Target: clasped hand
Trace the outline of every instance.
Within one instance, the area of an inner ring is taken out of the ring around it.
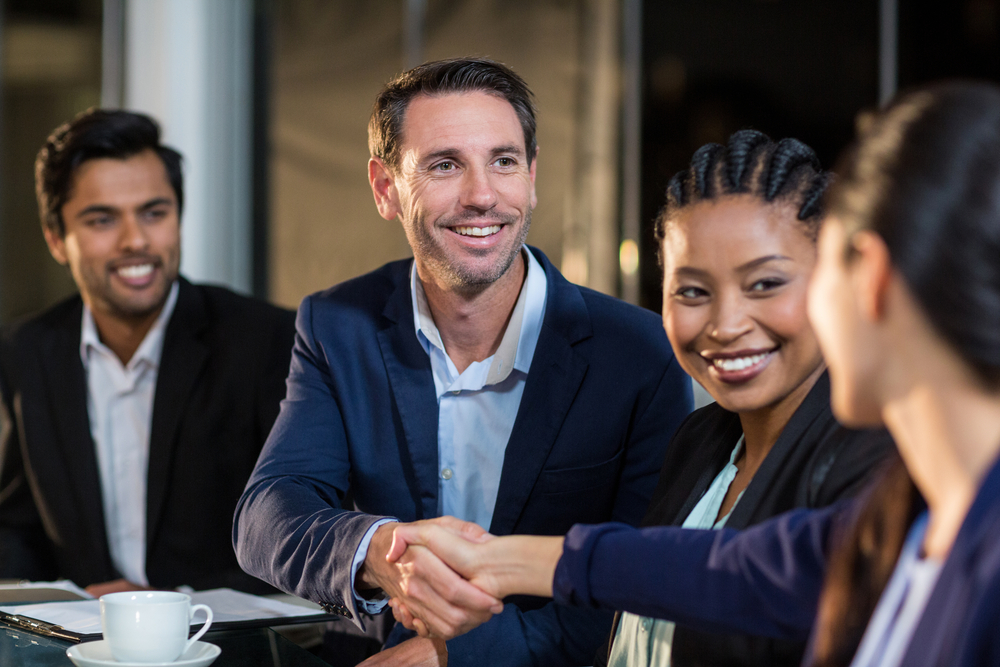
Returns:
[[[415,576],[409,578],[407,589],[402,596],[391,594],[390,605],[396,620],[423,637],[433,636],[448,639],[475,628],[503,609],[502,596],[497,580],[477,569],[480,551],[477,547],[493,539],[492,535],[476,524],[447,516],[429,520],[394,525],[392,543],[386,554],[386,562],[406,569]],[[426,569],[434,578],[424,577],[407,563],[432,558],[448,572],[443,572],[437,567]],[[447,605],[433,604],[435,598],[446,601]]]
[[[372,565],[371,571],[362,578],[387,592],[396,619],[422,636],[448,639],[471,630],[503,610],[502,598],[514,594],[551,597],[554,572],[562,554],[564,538],[520,535],[496,537],[474,524],[446,516],[435,519],[404,524],[387,524],[379,528],[372,542],[380,541],[374,552],[386,555],[373,560],[371,547],[362,574]]]
[[[377,530],[369,548],[369,556],[359,574],[363,584],[371,588],[381,588],[391,599],[390,604],[397,620],[424,637],[452,638],[478,626],[504,609],[495,583],[475,573],[475,548],[494,537],[478,526],[452,517],[410,523],[386,524]]]

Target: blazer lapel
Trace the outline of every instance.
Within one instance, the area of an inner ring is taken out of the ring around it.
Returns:
[[[564,279],[541,253],[533,251],[545,270],[547,281],[546,312],[511,435],[506,448],[497,497],[490,532],[502,535],[513,531],[588,369],[587,361],[575,352],[573,345],[591,335],[592,329],[586,305],[578,288]]]
[[[396,288],[389,298],[382,314],[390,323],[378,332],[377,336],[396,410],[400,420],[419,493],[421,518],[437,517],[438,495],[438,407],[429,357],[417,338],[414,325],[409,276],[410,263],[405,263],[406,271],[397,277]]]
[[[671,519],[671,525],[682,525],[701,498],[711,485],[717,475],[725,466],[729,460],[736,444],[742,435],[742,427],[739,417],[734,413],[720,410],[720,414],[717,422],[706,441],[698,445],[707,448],[714,448],[710,464],[704,466],[682,506]]]
[[[758,505],[776,477],[785,466],[787,461],[800,441],[806,440],[814,442],[820,435],[811,433],[813,428],[822,429],[825,423],[819,419],[830,400],[830,390],[828,374],[824,372],[818,379],[799,407],[794,413],[751,481],[727,522],[727,527],[740,528],[746,527],[753,516]]]
[[[54,408],[52,412],[58,436],[58,447],[71,473],[68,477],[72,486],[71,498],[78,508],[79,519],[84,525],[96,527],[87,535],[91,543],[79,546],[95,554],[103,554],[107,567],[112,568],[106,535],[102,501],[102,490],[95,449],[91,434],[87,404],[87,384],[80,353],[80,336],[83,305],[80,301],[78,306],[71,310],[63,325],[53,332],[53,336],[43,347],[45,352],[41,361]],[[43,439],[37,439],[39,447],[48,443]]]
[[[166,330],[155,390],[150,436],[147,484],[147,545],[152,544],[158,529],[170,481],[173,455],[177,444],[179,425],[193,388],[209,357],[209,349],[201,335],[208,325],[208,317],[203,298],[194,286],[181,277],[178,298]]]

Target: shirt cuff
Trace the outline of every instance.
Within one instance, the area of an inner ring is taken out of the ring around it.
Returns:
[[[398,520],[390,518],[380,520],[371,525],[364,535],[358,546],[352,563],[351,576],[351,586],[357,606],[365,612],[373,615],[381,613],[387,604],[389,598],[384,591],[372,598],[364,598],[359,595],[355,586],[355,581],[358,571],[365,560],[371,541],[376,530],[382,525],[393,522],[398,522]]]

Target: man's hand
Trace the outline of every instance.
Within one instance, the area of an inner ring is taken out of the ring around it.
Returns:
[[[445,641],[441,639],[427,639],[418,637],[405,641],[394,647],[384,650],[361,663],[358,667],[381,667],[385,666],[398,667],[446,667],[448,656]]]
[[[122,592],[146,590],[153,590],[151,589],[131,582],[125,579],[119,579],[111,581],[93,584],[85,588],[86,592],[98,598],[102,595],[111,593]]]
[[[386,524],[377,529],[370,543],[366,558],[358,573],[356,586],[362,594],[366,589],[382,589],[391,597],[404,603],[409,611],[423,622],[425,633],[447,639],[463,633],[481,624],[503,609],[503,603],[464,580],[429,550],[420,546],[412,547],[389,563],[386,559],[391,543],[394,528],[408,524]],[[476,535],[470,528],[464,528],[472,538]]]

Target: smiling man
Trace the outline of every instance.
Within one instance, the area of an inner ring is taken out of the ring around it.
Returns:
[[[42,314],[3,331],[0,346],[0,578],[71,579],[96,594],[145,587],[170,588],[187,584],[197,589],[227,586],[253,591],[267,588],[240,570],[228,540],[232,512],[278,411],[294,333],[294,314],[220,288],[194,285],[179,277],[183,185],[180,153],[160,144],[158,127],[150,118],[129,112],[92,110],[56,130],[40,151],[36,165],[36,184],[44,236],[53,257],[69,269],[80,293]]]
[[[470,633],[449,641],[415,638],[398,624],[368,665],[588,665],[611,620],[602,612],[566,609],[531,597],[498,601],[470,586],[426,550],[411,550],[395,565],[385,561],[395,523],[452,514],[496,533],[561,534],[576,522],[638,521],[647,506],[669,438],[691,406],[690,383],[674,359],[656,315],[567,282],[541,252],[524,245],[536,199],[535,115],[530,90],[514,72],[493,61],[464,59],[426,63],[395,78],[377,97],[369,126],[369,179],[380,216],[401,222],[414,259],[399,261],[305,299],[300,307],[286,400],[235,516],[234,537],[238,558],[247,571],[360,624],[373,624],[363,613],[383,613],[389,597],[401,601],[443,637],[494,611],[503,612]]]

